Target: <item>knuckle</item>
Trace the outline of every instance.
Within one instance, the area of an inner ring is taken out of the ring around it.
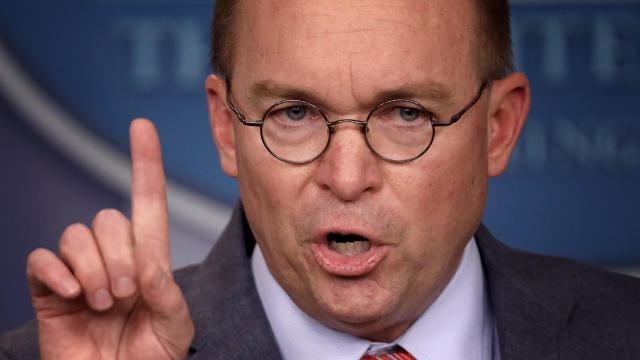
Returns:
[[[177,318],[190,318],[189,310],[183,295],[179,288],[175,283],[167,284],[167,285],[163,292],[162,307],[166,313],[171,314]]]
[[[27,264],[35,264],[38,260],[44,256],[46,256],[47,250],[43,248],[38,248],[34,250],[28,255],[27,262]]]
[[[184,300],[181,293],[176,289],[172,289],[172,293],[168,300],[168,308],[174,313],[184,316],[186,312],[188,312],[187,308],[186,308]]]
[[[42,248],[38,248],[29,254],[27,260],[27,275],[30,277],[34,275],[34,272],[37,272],[42,266],[43,261],[45,260],[49,253],[47,249]]]
[[[95,229],[103,227],[109,227],[126,221],[126,217],[119,211],[111,208],[101,210],[97,213],[93,220],[92,227]]]
[[[84,225],[79,223],[74,223],[76,224],[69,225],[62,234],[59,246],[60,253],[63,257],[72,255],[77,252],[81,250],[83,246],[83,242],[91,238],[91,233],[89,229]]]
[[[75,223],[68,226],[67,227],[63,232],[61,240],[78,238],[81,237],[85,236],[89,231],[89,229],[83,224],[79,223]]]

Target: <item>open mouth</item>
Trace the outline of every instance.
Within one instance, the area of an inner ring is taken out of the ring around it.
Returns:
[[[353,232],[345,231],[336,231],[334,230],[317,237],[315,242],[312,245],[312,250],[315,256],[317,263],[327,272],[333,275],[351,277],[363,276],[372,271],[380,264],[388,251],[388,247],[373,239]]]
[[[359,235],[354,234],[350,234],[328,233],[328,243],[330,248],[335,251],[343,255],[351,256],[361,254],[367,252],[371,247],[370,241],[366,238]]]

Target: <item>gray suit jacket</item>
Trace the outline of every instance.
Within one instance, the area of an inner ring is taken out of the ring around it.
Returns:
[[[495,316],[502,359],[640,359],[640,280],[630,277],[606,272],[567,260],[529,254],[511,249],[497,241],[482,225],[476,235],[489,287],[489,291]],[[250,267],[250,257],[255,244],[242,210],[237,207],[229,224],[212,251],[202,263],[179,270],[175,274],[176,280],[184,291],[196,329],[195,337],[190,349],[189,359],[281,359],[280,354],[256,290]],[[2,336],[0,340],[0,359],[38,359],[37,326],[32,322]]]

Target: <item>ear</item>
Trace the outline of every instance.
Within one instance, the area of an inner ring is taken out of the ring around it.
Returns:
[[[488,176],[493,177],[500,175],[505,169],[526,119],[530,105],[530,92],[529,83],[524,73],[514,73],[503,79],[494,81],[491,88],[491,97],[489,101],[488,128],[489,145],[488,150]]]
[[[233,124],[233,118],[227,106],[226,99],[226,92],[227,90],[225,81],[221,78],[212,74],[206,80],[205,86],[206,88],[209,112],[210,123],[214,139],[219,155],[222,169],[229,177],[237,177],[235,138]]]

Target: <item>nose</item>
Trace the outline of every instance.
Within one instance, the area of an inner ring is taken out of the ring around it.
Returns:
[[[320,187],[329,191],[341,201],[355,201],[365,194],[374,192],[381,187],[382,183],[381,171],[379,167],[382,161],[368,148],[364,139],[361,124],[346,122],[336,122],[337,126],[333,126],[331,139],[327,149],[318,160],[315,176],[315,180]]]

